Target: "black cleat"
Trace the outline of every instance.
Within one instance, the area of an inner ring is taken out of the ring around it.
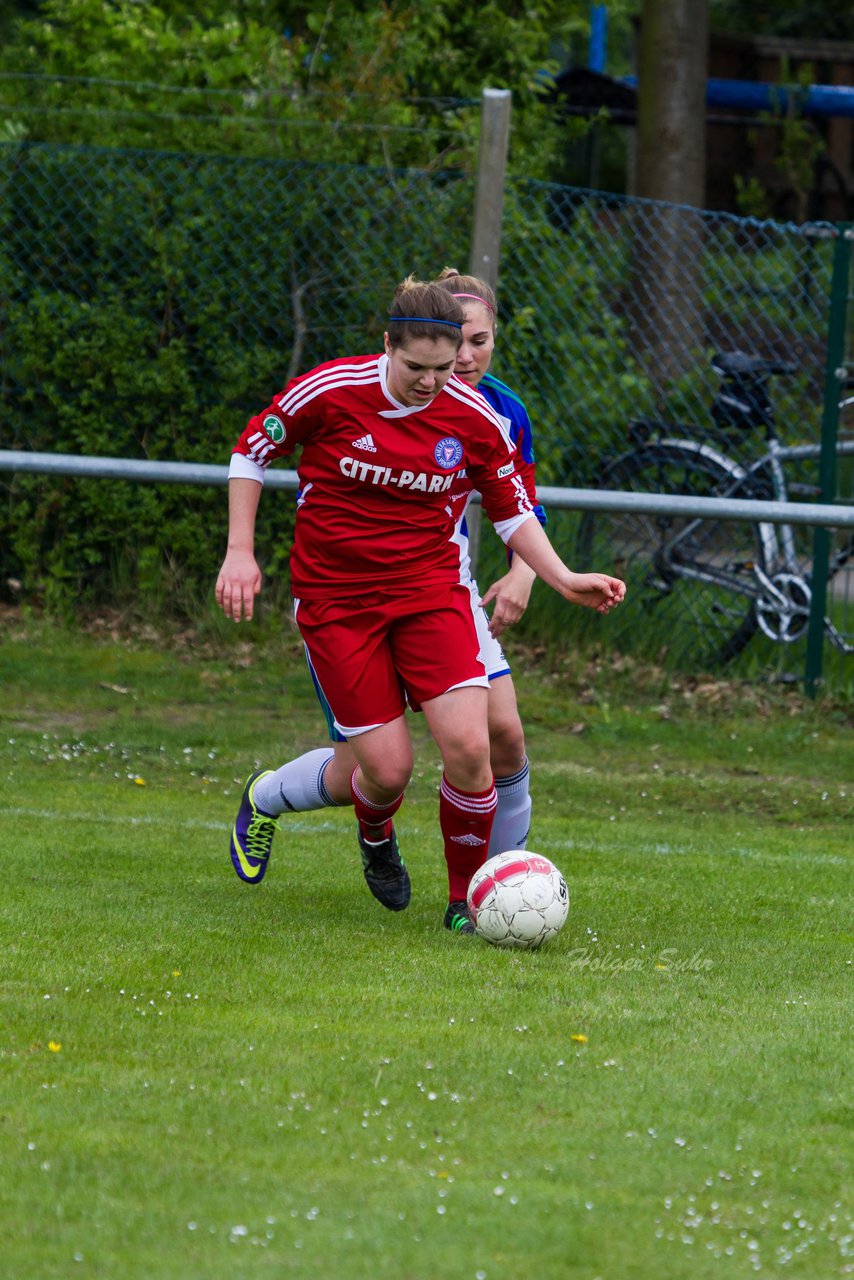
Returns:
[[[409,905],[411,894],[411,884],[408,872],[400,856],[396,835],[392,826],[391,834],[387,839],[377,842],[369,842],[359,829],[358,838],[366,882],[372,894],[383,906],[392,911],[402,911]]]
[[[476,932],[467,903],[461,900],[449,903],[444,916],[444,927],[452,932],[470,935]]]

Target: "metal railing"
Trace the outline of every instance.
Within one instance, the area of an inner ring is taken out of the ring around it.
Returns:
[[[537,497],[547,508],[556,510],[628,512],[779,524],[794,524],[831,528],[854,528],[854,507],[840,504],[796,503],[651,494],[614,490],[606,491],[566,487],[538,486]],[[0,471],[157,483],[224,486],[228,483],[228,465],[141,460],[6,450],[0,450]],[[298,471],[277,468],[266,471],[264,485],[268,489],[296,491],[299,487]],[[475,492],[473,500],[478,503],[481,496]]]
[[[854,530],[854,506],[830,503],[798,503],[615,490],[596,490],[544,486],[537,488],[540,501],[551,511],[618,513],[686,522],[683,527],[715,527],[717,522],[746,522],[761,528],[768,525],[807,526],[818,529]],[[143,483],[223,487],[229,482],[227,465],[158,461],[0,450],[0,471]],[[811,591],[806,606],[780,593],[779,587],[765,576],[758,601],[741,605],[749,624],[738,618],[736,628],[748,626],[743,643],[753,635],[757,618],[767,635],[774,635],[762,615],[763,593],[771,603],[764,606],[775,615],[776,639],[789,639],[785,630],[805,626],[804,615],[808,609],[809,630],[821,639],[827,632],[846,653],[852,651],[831,620],[825,616],[825,591]],[[822,685],[822,644],[809,644],[804,680],[806,691],[813,697]],[[278,467],[265,473],[265,488],[295,492],[300,486],[298,471]],[[715,569],[705,569],[699,565],[684,571],[688,579],[715,576]]]

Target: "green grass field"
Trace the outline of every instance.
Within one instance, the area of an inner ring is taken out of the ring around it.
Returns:
[[[2,619],[0,761],[3,903],[0,1068],[0,1270],[8,1280],[304,1277],[313,1280],[507,1280],[511,1277],[697,1280],[764,1274],[822,1279],[854,1273],[854,1205],[851,1192],[852,764],[850,721],[843,706],[806,703],[795,693],[671,679],[612,660],[607,668],[515,654],[536,799],[531,843],[564,870],[573,899],[566,930],[540,953],[503,952],[441,929],[445,876],[437,830],[437,757],[416,717],[417,773],[397,823],[415,889],[408,912],[385,913],[364,885],[348,810],[286,819],[263,887],[238,883],[228,860],[228,833],[246,773],[322,743],[321,724],[293,638],[219,627],[170,640],[64,632],[10,615]]]

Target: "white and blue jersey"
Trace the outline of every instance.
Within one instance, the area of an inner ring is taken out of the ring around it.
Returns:
[[[487,371],[478,384],[478,389],[497,412],[519,454],[518,463],[526,465],[532,472],[535,464],[531,422],[526,407],[520,397],[494,375]],[[475,490],[469,488],[462,511],[458,514],[453,539],[460,551],[461,582],[468,584],[472,582],[469,549],[469,537],[465,514]],[[544,526],[547,521],[546,514],[541,504],[537,503],[534,508],[537,519]],[[462,497],[464,491],[460,490],[453,496]]]

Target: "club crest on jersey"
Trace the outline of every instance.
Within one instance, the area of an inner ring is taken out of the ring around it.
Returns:
[[[444,469],[448,470],[456,466],[463,457],[463,448],[460,442],[454,437],[446,437],[439,441],[435,448],[434,455],[437,464]]]
[[[277,444],[282,442],[285,438],[286,433],[285,428],[279,418],[274,415],[270,414],[263,419],[262,426],[265,433],[271,441]]]

